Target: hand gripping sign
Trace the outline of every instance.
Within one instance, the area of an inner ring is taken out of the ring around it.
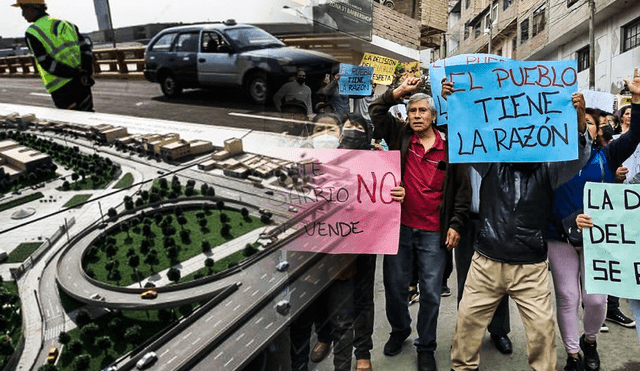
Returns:
[[[447,79],[454,82],[454,93],[448,97],[449,117],[449,153],[451,162],[547,162],[572,160],[578,157],[577,113],[571,102],[571,95],[578,90],[576,60],[570,61],[506,61],[497,63],[449,66],[445,68]]]
[[[400,151],[375,151],[336,149],[304,149],[280,148],[274,157],[290,160],[288,173],[293,182],[286,184],[286,191],[274,193],[271,197],[271,206],[277,208],[289,206],[289,210],[295,207],[295,213],[281,226],[283,231],[296,234],[296,238],[283,248],[290,250],[328,253],[335,254],[396,254],[399,240],[400,212],[400,203],[393,200],[390,193],[391,189],[400,184]]]
[[[429,73],[433,97],[437,110],[437,125],[444,125],[448,123],[448,108],[447,101],[443,99],[441,95],[442,79],[445,78],[445,69],[447,66],[460,65],[467,65],[483,63],[488,63],[501,62],[509,59],[501,56],[489,54],[461,54],[437,61],[429,65]]]
[[[591,216],[594,226],[583,230],[585,286],[587,292],[612,295],[625,298],[640,299],[640,222],[637,217],[640,206],[640,185],[593,183],[589,182],[585,185],[584,196],[584,213]]]

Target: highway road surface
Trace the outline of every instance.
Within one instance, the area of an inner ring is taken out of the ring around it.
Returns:
[[[92,90],[94,98],[94,108],[96,112],[168,120],[255,130],[277,133],[288,131],[299,132],[301,126],[293,121],[284,123],[280,120],[276,120],[277,113],[272,103],[263,106],[249,103],[241,92],[231,89],[201,90],[186,90],[179,98],[169,99],[163,96],[158,85],[142,80],[116,80],[98,79]],[[50,97],[39,78],[0,78],[0,102],[6,103],[55,108]]]

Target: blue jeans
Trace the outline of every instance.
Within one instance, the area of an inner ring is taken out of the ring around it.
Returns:
[[[418,338],[414,342],[417,348],[417,352],[435,351],[437,346],[436,339],[437,322],[440,304],[443,274],[446,261],[446,253],[440,246],[440,232],[432,232],[416,229],[401,225],[399,246],[397,255],[384,255],[383,270],[386,304],[386,314],[392,330],[391,337],[404,340],[411,334],[411,319],[408,307],[408,292],[413,269],[413,258],[417,259],[419,271],[419,306],[417,325]]]

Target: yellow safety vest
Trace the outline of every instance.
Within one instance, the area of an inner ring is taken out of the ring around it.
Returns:
[[[48,55],[54,59],[54,63],[62,63],[71,67],[81,69],[81,58],[79,38],[77,33],[75,27],[67,22],[51,18],[47,14],[29,26],[26,32],[39,40],[44,47]],[[44,69],[40,64],[44,59],[44,55],[40,60],[35,60],[39,73],[48,92],[52,93],[60,88],[73,79],[69,78],[64,78],[53,75]]]

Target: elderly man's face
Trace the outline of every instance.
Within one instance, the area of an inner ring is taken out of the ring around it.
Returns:
[[[408,121],[410,126],[416,133],[423,132],[430,129],[433,118],[432,113],[428,105],[427,100],[421,100],[412,103],[409,108],[407,113],[408,117]]]

